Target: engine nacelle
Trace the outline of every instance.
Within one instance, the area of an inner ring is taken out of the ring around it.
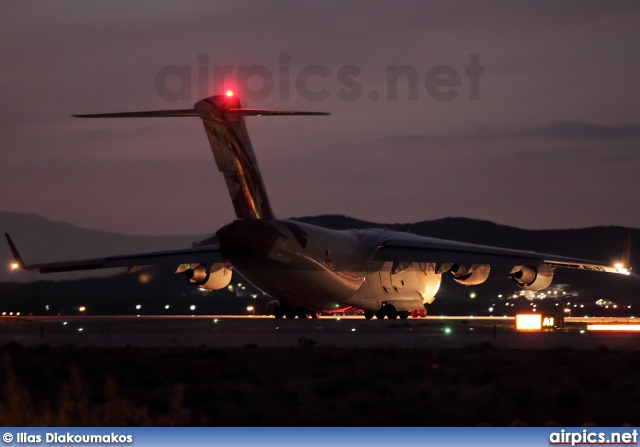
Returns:
[[[193,268],[188,268],[184,273],[192,284],[196,285],[200,288],[210,290],[218,290],[227,287],[231,281],[232,275],[232,270],[221,263],[216,263],[207,271],[206,266],[201,264]]]
[[[455,281],[468,286],[478,285],[486,281],[490,272],[490,266],[483,264],[475,264],[470,267],[462,266],[458,264],[452,264],[452,265],[449,271]]]
[[[538,291],[545,289],[551,285],[553,278],[553,268],[546,265],[542,265],[538,267],[517,266],[511,271],[511,276],[516,283],[521,289],[526,290]]]

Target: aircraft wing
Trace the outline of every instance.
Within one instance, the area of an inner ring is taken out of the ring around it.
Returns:
[[[217,262],[224,262],[218,245],[213,245],[183,249],[107,257],[101,258],[34,264],[25,263],[9,235],[5,233],[16,267],[28,270],[36,270],[40,273],[51,273],[121,267],[128,267],[130,271],[136,271],[143,266],[158,265],[173,265],[177,266],[188,264],[199,264],[212,265]]]
[[[626,249],[622,261],[613,265],[604,262],[539,253],[531,251],[519,250],[479,245],[426,237],[408,234],[401,234],[381,242],[373,260],[399,262],[427,262],[469,264],[503,264],[529,266],[538,266],[542,264],[546,264],[552,267],[559,267],[624,274],[629,276],[630,272],[628,260],[628,249]]]

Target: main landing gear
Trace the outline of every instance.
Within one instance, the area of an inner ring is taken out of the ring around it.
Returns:
[[[303,319],[311,318],[315,319],[319,317],[318,313],[312,310],[303,308],[291,308],[286,305],[276,305],[274,308],[274,315],[276,319],[280,319],[284,317],[288,319],[292,319],[296,318]]]
[[[411,313],[408,311],[397,311],[393,305],[384,303],[378,311],[364,311],[364,315],[366,319],[372,319],[374,316],[378,319],[384,319],[385,317],[389,319],[394,319],[398,318],[403,319],[407,319]]]

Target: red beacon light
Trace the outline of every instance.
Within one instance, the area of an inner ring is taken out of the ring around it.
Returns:
[[[225,92],[225,96],[230,98],[230,97],[234,96],[234,94],[232,90],[228,90]]]

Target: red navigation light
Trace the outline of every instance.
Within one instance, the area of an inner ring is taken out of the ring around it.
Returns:
[[[232,97],[234,94],[232,90],[227,90],[225,93],[226,96],[228,97]]]

